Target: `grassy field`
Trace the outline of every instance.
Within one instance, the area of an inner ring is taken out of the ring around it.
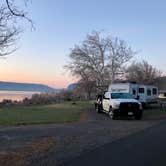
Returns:
[[[67,102],[65,103],[57,104],[38,106],[17,106],[2,108],[0,108],[0,125],[11,125],[30,124],[37,124],[56,123],[64,123],[69,122],[78,121],[80,117],[81,111],[86,109],[86,108],[90,107],[91,103],[89,102],[76,102],[76,104],[72,104],[71,102]]]

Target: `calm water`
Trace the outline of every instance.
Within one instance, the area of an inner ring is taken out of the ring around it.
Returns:
[[[33,94],[37,93],[41,93],[39,92],[34,92],[20,91],[0,91],[0,101],[2,101],[4,99],[19,100],[17,101],[24,99],[25,97],[30,98]]]

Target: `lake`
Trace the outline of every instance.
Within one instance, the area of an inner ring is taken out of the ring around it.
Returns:
[[[36,92],[26,91],[0,91],[0,101],[2,101],[4,99],[8,99],[15,100],[19,101],[27,97],[28,98],[30,98],[33,94],[37,93],[41,93],[40,92]]]

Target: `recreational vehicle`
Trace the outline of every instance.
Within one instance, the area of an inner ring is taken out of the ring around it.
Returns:
[[[109,87],[108,91],[113,93],[117,93],[119,92],[124,93],[128,93],[132,95],[133,97],[134,98],[141,102],[143,106],[148,104],[155,103],[157,102],[158,96],[158,88],[156,86],[144,85],[132,83],[118,83],[114,84],[111,84]]]

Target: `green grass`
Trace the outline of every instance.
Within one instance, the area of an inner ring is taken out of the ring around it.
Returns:
[[[17,106],[1,108],[0,111],[0,125],[8,125],[33,124],[37,124],[56,123],[64,123],[69,122],[78,121],[80,117],[81,111],[86,109],[91,106],[90,102],[76,102],[76,104],[72,104],[71,102],[65,102],[67,103],[56,104],[37,106]]]

